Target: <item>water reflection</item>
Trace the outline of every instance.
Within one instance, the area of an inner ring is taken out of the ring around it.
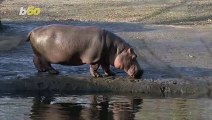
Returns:
[[[141,99],[141,97],[134,96],[110,95],[70,95],[66,96],[45,94],[46,95],[33,95],[33,97],[24,96],[4,96],[0,96],[0,120],[156,120],[154,119],[161,120],[212,120],[212,102],[210,98],[200,98],[196,99],[180,98],[164,98],[160,99],[156,98],[152,99],[147,98]]]
[[[137,97],[116,96],[102,95],[72,95],[74,96],[64,97],[58,97],[54,98],[50,96],[38,96],[33,99],[33,103],[30,118],[34,120],[42,119],[43,120],[134,120],[135,118],[135,113],[139,111],[143,100],[141,98]]]

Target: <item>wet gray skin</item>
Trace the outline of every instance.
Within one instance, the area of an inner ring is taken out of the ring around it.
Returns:
[[[52,67],[51,64],[57,64],[73,66],[77,66],[85,64],[90,64],[90,72],[91,76],[97,77],[101,76],[98,71],[100,65],[104,71],[105,75],[110,76],[116,75],[110,70],[110,65],[114,66],[115,68],[122,69],[128,73],[131,77],[136,78],[140,78],[142,74],[140,73],[142,72],[139,64],[136,59],[137,57],[131,45],[127,43],[122,38],[111,32],[107,30],[94,26],[78,26],[58,24],[50,24],[52,25],[38,27],[34,29],[28,33],[27,41],[29,41],[33,50],[34,55],[33,60],[34,65],[39,72],[48,72],[52,74],[58,74],[59,72]]]

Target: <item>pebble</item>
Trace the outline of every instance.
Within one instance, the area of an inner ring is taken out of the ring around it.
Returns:
[[[188,56],[191,58],[195,57],[189,54]]]

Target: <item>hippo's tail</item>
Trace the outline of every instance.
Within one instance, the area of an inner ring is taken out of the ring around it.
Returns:
[[[30,31],[27,36],[27,37],[26,41],[30,41],[30,36],[32,32],[33,31]]]

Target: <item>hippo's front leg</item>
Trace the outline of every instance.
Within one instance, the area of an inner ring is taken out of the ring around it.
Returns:
[[[101,64],[102,67],[104,71],[106,76],[115,76],[115,73],[110,70],[110,65],[105,64]]]
[[[90,74],[95,77],[101,77],[103,76],[98,73],[99,64],[91,64],[90,67]]]

